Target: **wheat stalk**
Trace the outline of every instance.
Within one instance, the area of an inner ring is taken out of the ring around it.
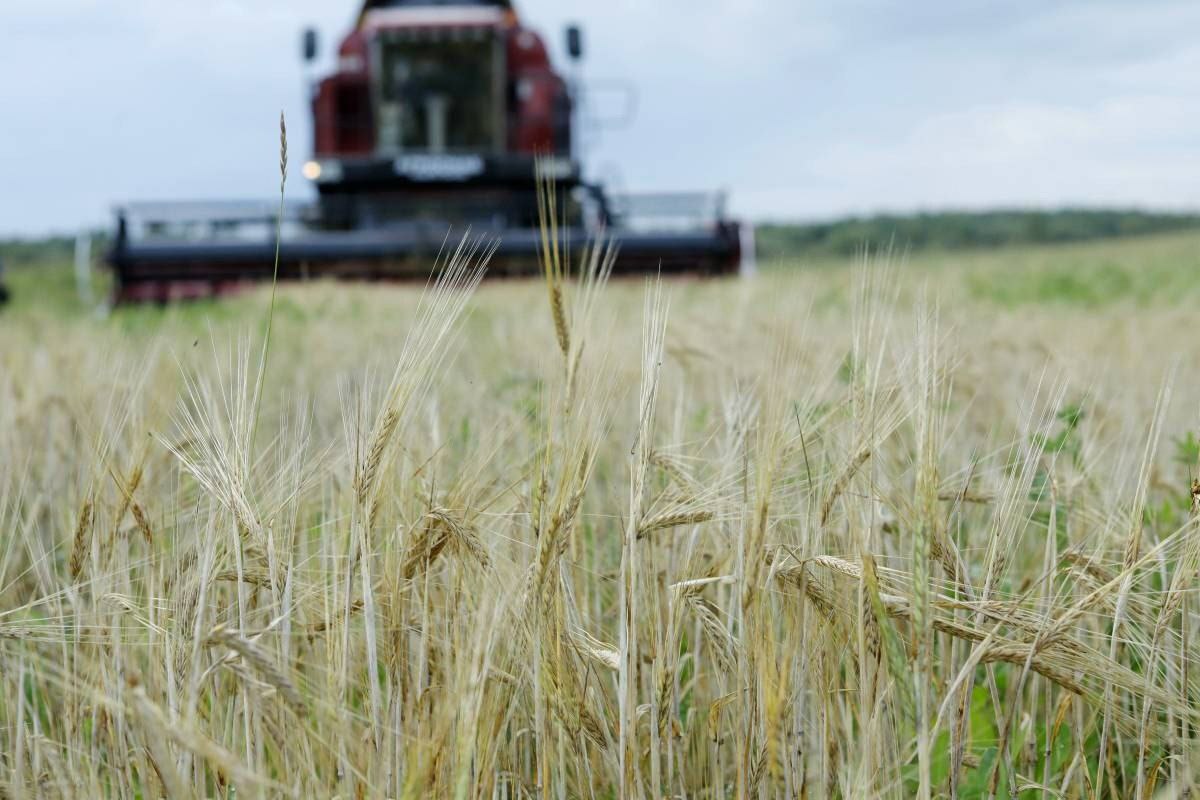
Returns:
[[[81,509],[72,539],[72,547],[69,562],[69,573],[72,578],[77,580],[80,576],[90,548],[90,537],[93,512],[93,501],[89,498],[84,504]]]
[[[265,653],[259,645],[222,625],[218,625],[209,632],[207,639],[208,644],[219,644],[239,654],[259,673],[266,682],[275,688],[279,695],[296,714],[303,717],[307,714],[307,708],[297,688],[276,665],[274,661]]]

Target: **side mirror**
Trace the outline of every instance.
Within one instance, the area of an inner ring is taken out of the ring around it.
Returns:
[[[567,52],[572,60],[578,60],[582,58],[583,52],[583,37],[581,28],[578,25],[572,24],[566,28],[566,42]]]
[[[304,62],[311,62],[317,57],[318,51],[318,36],[317,31],[313,28],[309,27],[303,31],[302,40],[302,54]]]

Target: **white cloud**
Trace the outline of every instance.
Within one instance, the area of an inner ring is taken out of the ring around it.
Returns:
[[[1044,205],[1113,203],[1173,207],[1200,207],[1193,142],[1179,142],[1178,132],[1200,130],[1200,106],[1180,104],[1175,98],[1163,96],[1113,97],[1090,107],[1013,104],[977,107],[935,115],[893,134],[835,143],[808,164],[809,171],[828,182],[840,182],[862,193],[858,208],[917,206],[976,206],[999,203]],[[876,186],[875,198],[861,187]]]

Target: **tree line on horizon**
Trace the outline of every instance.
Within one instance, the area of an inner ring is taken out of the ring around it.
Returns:
[[[912,214],[883,214],[813,223],[767,223],[757,226],[758,257],[768,259],[807,256],[854,256],[869,245],[873,248],[890,247],[909,252],[945,250],[987,249],[1009,246],[1079,242],[1097,239],[1144,235],[1200,228],[1200,213],[1161,213],[1133,210],[1062,209],[1049,211],[1013,210],[932,212]]]

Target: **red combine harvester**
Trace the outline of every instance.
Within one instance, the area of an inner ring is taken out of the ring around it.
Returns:
[[[573,144],[576,92],[554,69],[540,35],[523,25],[508,0],[365,0],[356,24],[339,46],[336,72],[319,81],[312,90],[315,152],[302,171],[317,189],[318,201],[284,206],[278,270],[279,279],[333,278],[375,280],[426,279],[450,236],[470,235],[496,242],[488,274],[513,275],[537,273],[540,238],[536,200],[538,173],[553,180],[563,202],[561,236],[577,246],[601,233],[617,247],[616,273],[728,274],[749,268],[753,258],[753,230],[726,217],[721,194],[608,195],[600,185],[586,181]],[[219,294],[273,276],[278,202],[128,203],[117,210],[117,229],[109,259],[115,275],[117,302],[160,302]],[[573,60],[582,56],[580,29],[567,29],[567,51]],[[311,29],[304,34],[305,60],[316,58],[317,37]]]

